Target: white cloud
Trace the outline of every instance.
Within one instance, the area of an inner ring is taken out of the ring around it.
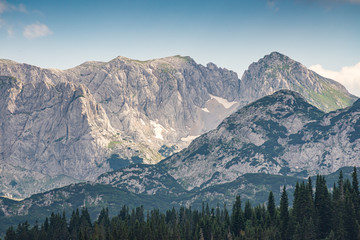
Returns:
[[[28,39],[33,39],[46,36],[51,34],[53,32],[44,24],[37,23],[35,24],[28,25],[24,28],[23,35],[24,37]]]
[[[12,37],[14,34],[13,26],[12,25],[8,25],[10,24],[2,18],[2,14],[5,12],[15,12],[28,13],[26,6],[23,4],[16,5],[8,3],[6,0],[0,0],[0,29],[6,29],[8,36]]]
[[[337,81],[344,85],[348,90],[351,93],[355,95],[360,96],[360,62],[353,66],[346,66],[342,68],[339,72],[325,69],[319,64],[313,65],[308,68],[323,76]]]
[[[28,12],[25,5],[23,4],[16,5],[10,4],[6,1],[4,0],[0,0],[0,14],[7,11],[14,11],[26,13]]]

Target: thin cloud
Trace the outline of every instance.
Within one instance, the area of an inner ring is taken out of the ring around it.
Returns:
[[[360,0],[294,0],[301,3],[314,4],[320,4],[320,5],[329,7],[334,6],[338,4],[360,4]]]
[[[13,12],[28,13],[28,11],[25,5],[24,4],[20,4],[16,5],[8,3],[6,0],[0,0],[0,29],[6,29],[7,33],[9,37],[12,37],[14,34],[13,26],[12,25],[8,25],[10,24],[2,18],[2,14],[6,12]]]
[[[279,7],[276,5],[278,5],[277,0],[267,0],[267,5],[269,9],[277,11],[279,10]]]
[[[360,0],[291,0],[293,1],[301,4],[311,4],[309,5],[316,4],[314,5],[318,4],[324,7],[329,8],[330,6],[330,8],[338,4],[349,4],[360,5]],[[279,5],[281,2],[285,2],[285,0],[266,0],[267,5],[270,9],[278,11],[279,9]]]
[[[325,69],[324,67],[319,64],[313,65],[308,68],[323,76],[337,81],[344,85],[348,90],[351,93],[357,96],[360,96],[360,62],[353,66],[346,66],[342,68],[339,72]]]
[[[52,34],[52,31],[44,24],[37,23],[35,24],[28,25],[24,28],[23,35],[24,37],[28,39],[33,39],[46,36]]]
[[[0,14],[4,13],[5,12],[15,11],[19,12],[26,13],[28,12],[25,5],[23,4],[15,5],[11,4],[4,0],[0,0]]]

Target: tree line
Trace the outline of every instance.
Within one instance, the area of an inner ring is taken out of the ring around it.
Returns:
[[[102,209],[96,221],[92,222],[87,208],[74,210],[68,222],[64,212],[60,214],[53,213],[41,225],[37,224],[30,226],[27,222],[19,224],[16,228],[11,227],[6,230],[5,240],[63,240],[67,239],[96,240],[132,239],[137,240],[183,239],[190,240],[223,240],[263,239],[304,240],[310,239],[345,240],[360,239],[359,225],[360,219],[360,197],[356,167],[354,169],[351,182],[349,179],[344,180],[342,172],[340,172],[338,180],[330,191],[323,176],[318,174],[314,189],[310,178],[305,182],[297,183],[295,187],[293,206],[289,208],[288,196],[285,185],[283,188],[280,201],[280,206],[276,207],[273,193],[270,191],[267,203],[253,207],[248,199],[243,207],[240,196],[236,196],[232,209],[228,211],[226,206],[211,208],[205,203],[200,210],[183,207],[177,210],[173,208],[163,213],[156,209],[146,212],[142,206],[130,210],[127,206],[123,206],[118,215],[110,218],[108,209]]]

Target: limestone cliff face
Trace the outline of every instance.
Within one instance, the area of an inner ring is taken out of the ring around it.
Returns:
[[[0,77],[0,94],[2,99],[0,107],[1,124],[0,133],[0,163],[12,166],[14,173],[13,178],[2,181],[2,188],[11,185],[20,193],[29,191],[20,184],[27,174],[17,174],[25,169],[38,180],[47,176],[53,178],[57,176],[67,176],[77,180],[90,179],[111,168],[107,166],[98,167],[104,162],[103,157],[106,153],[107,147],[111,137],[117,133],[111,126],[104,110],[95,100],[87,88],[83,85],[76,85],[72,83],[59,82],[55,85],[41,80],[31,83],[11,77]],[[1,175],[8,174],[6,167],[2,170]]]
[[[130,136],[136,142],[140,142],[154,149],[158,149],[165,144],[169,145],[176,144],[180,147],[185,146],[190,142],[185,139],[190,136],[196,136],[216,127],[225,117],[235,110],[234,106],[239,100],[239,93],[240,81],[234,72],[219,68],[212,64],[205,67],[195,63],[192,58],[176,56],[167,58],[145,61],[137,61],[122,57],[118,57],[107,63],[88,62],[70,70],[66,71],[66,78],[74,82],[84,84],[91,90],[98,102],[102,104],[110,120],[112,126]],[[153,155],[145,156],[146,162],[159,161]],[[213,98],[213,110],[206,109],[206,105],[210,105]],[[221,100],[234,103],[225,106]],[[211,96],[219,97],[218,101]]]

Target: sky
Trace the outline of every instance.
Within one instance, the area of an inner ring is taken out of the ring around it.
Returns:
[[[197,62],[204,65],[211,61],[217,65],[238,72],[239,78],[251,63],[274,51],[282,53],[327,77],[332,78],[344,84],[350,92],[360,96],[360,0],[185,0],[93,0],[62,1],[48,0],[0,0],[0,59],[9,59],[46,68],[68,69],[87,61],[109,61],[118,56],[144,60],[176,55],[190,56]]]

